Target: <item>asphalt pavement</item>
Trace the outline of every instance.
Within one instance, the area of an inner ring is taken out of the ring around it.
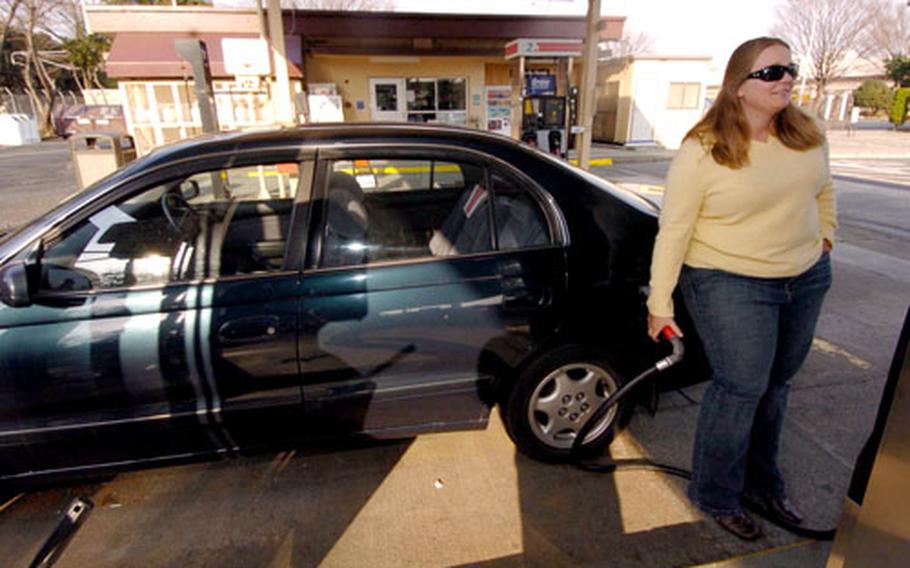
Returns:
[[[883,159],[910,159],[910,130],[904,129],[896,131],[883,129],[871,130],[858,129],[851,131],[840,129],[833,129],[826,132],[829,145],[831,160],[860,158]],[[658,145],[648,145],[626,146],[603,143],[594,143],[591,152],[592,159],[609,159],[615,164],[652,161],[671,160],[676,153]]]
[[[571,467],[536,463],[515,452],[495,411],[488,430],[426,435],[414,439],[361,446],[308,449],[216,462],[125,473],[96,484],[50,488],[24,496],[0,513],[0,545],[9,566],[24,566],[41,545],[71,495],[88,494],[98,505],[61,559],[59,566],[195,565],[244,566],[622,566],[824,567],[829,545],[794,536],[762,521],[767,536],[751,543],[736,540],[688,504],[683,480],[645,469],[624,470],[611,475],[582,472]],[[895,306],[907,306],[901,278],[867,269],[868,259],[859,264],[841,264],[807,364],[794,381],[782,446],[782,465],[794,498],[807,515],[806,525],[827,529],[837,524],[856,455],[871,429],[897,332]],[[30,148],[0,148],[0,228],[17,225],[76,189],[65,143],[46,142]],[[695,422],[704,384],[666,394],[655,417],[640,410],[608,450],[611,458],[646,458],[688,469]],[[832,157],[866,156],[910,158],[910,132],[857,131],[852,134],[829,132]],[[592,155],[615,163],[671,159],[673,152],[657,148],[624,148],[596,144]],[[862,335],[877,334],[883,349],[856,351]]]

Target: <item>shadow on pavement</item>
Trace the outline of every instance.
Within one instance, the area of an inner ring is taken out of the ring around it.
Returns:
[[[57,522],[60,512],[75,495],[88,495],[97,507],[74,538],[57,565],[61,566],[318,566],[412,443],[412,439],[392,443],[328,448],[299,453],[294,451],[208,463],[158,469],[117,476],[106,483],[54,488],[27,494],[0,517],[0,533],[6,551],[4,563],[9,566],[27,566]]]

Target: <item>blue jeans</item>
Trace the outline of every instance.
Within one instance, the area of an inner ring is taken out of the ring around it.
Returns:
[[[693,472],[687,495],[699,508],[710,514],[733,514],[741,511],[740,499],[745,494],[770,498],[784,496],[785,486],[777,461],[779,442],[789,390],[788,380],[798,371],[809,352],[824,296],[831,284],[830,256],[825,252],[817,263],[800,275],[786,278],[755,278],[712,269],[683,267],[680,282],[681,289],[712,370],[712,379],[703,401],[698,421],[693,454]]]

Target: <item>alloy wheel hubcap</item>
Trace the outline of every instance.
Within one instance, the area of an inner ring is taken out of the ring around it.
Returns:
[[[586,363],[576,363],[557,368],[541,381],[531,396],[528,408],[528,420],[534,435],[548,446],[561,449],[571,448],[579,431],[609,395],[616,391],[617,385],[612,376],[603,369],[595,365]],[[602,435],[613,421],[616,411],[615,405],[587,435],[584,442],[588,443]]]

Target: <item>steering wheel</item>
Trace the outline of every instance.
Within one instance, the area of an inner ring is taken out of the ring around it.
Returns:
[[[167,189],[161,196],[160,203],[163,211],[168,222],[175,231],[182,234],[187,226],[186,222],[189,218],[194,221],[198,218],[198,214],[186,200],[181,193],[179,184]]]

